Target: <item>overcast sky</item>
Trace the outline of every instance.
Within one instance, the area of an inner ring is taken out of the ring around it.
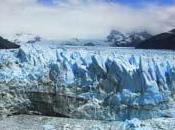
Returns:
[[[3,0],[0,5],[0,34],[11,34],[24,32],[25,33],[31,33],[36,34],[50,38],[58,39],[75,38],[99,38],[106,37],[109,33],[111,29],[117,29],[122,31],[145,30],[149,31],[153,33],[158,33],[169,30],[175,27],[175,0]]]

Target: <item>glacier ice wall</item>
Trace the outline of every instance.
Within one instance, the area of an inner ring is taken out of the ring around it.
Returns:
[[[115,48],[96,48],[66,47],[52,48],[36,45],[26,45],[16,50],[1,50],[0,53],[0,113],[17,113],[31,111],[52,115],[63,116],[77,118],[115,120],[119,120],[137,117],[143,119],[152,117],[156,117],[164,115],[164,111],[170,108],[174,107],[175,77],[175,52],[171,51],[142,50]]]

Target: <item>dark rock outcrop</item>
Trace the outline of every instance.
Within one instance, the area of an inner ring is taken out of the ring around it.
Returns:
[[[8,49],[19,48],[20,46],[3,38],[0,36],[0,49]]]
[[[136,47],[136,48],[141,49],[170,49],[174,50],[175,48],[175,29],[173,30],[172,30],[168,32],[162,33],[154,36],[149,39],[146,40],[142,42],[137,46]]]

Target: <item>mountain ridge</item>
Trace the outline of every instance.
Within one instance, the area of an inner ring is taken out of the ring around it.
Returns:
[[[175,29],[171,30],[168,32],[161,33],[150,38],[142,42],[135,47],[138,49],[170,49],[174,50],[175,48]]]

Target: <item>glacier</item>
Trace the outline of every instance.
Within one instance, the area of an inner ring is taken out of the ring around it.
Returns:
[[[0,50],[0,115],[5,115],[23,113],[33,113],[66,117],[75,118],[79,118],[103,120],[122,120],[138,118],[141,119],[147,119],[155,117],[161,117],[174,116],[167,113],[171,112],[174,113],[173,107],[174,109],[175,77],[175,51],[159,50],[138,50],[131,48],[96,47],[78,47],[42,45],[42,43],[38,44],[29,44],[21,45],[21,49],[4,50]]]
[[[117,121],[109,121],[89,120],[75,119],[65,118],[51,117],[36,115],[15,115],[6,118],[2,120],[0,120],[0,129],[7,130],[11,129],[16,130],[26,130],[30,128],[30,130],[62,130],[66,129],[73,130],[81,130],[79,129],[86,130],[161,130],[159,129],[168,130],[174,130],[175,126],[174,124],[175,120],[175,119],[169,118],[156,118],[145,120],[131,119],[133,120],[127,120],[123,122]]]

